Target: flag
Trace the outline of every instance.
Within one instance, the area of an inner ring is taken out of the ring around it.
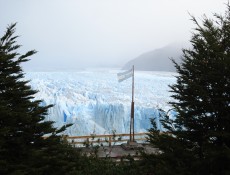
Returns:
[[[130,69],[130,70],[120,73],[117,74],[118,78],[118,81],[121,82],[133,76],[133,69]]]

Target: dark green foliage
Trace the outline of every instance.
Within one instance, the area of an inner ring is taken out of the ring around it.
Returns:
[[[0,40],[0,174],[44,174],[44,172],[51,172],[48,174],[57,174],[66,170],[70,171],[74,165],[70,161],[74,154],[77,158],[78,153],[68,146],[57,134],[63,131],[65,127],[58,130],[52,126],[52,122],[44,121],[45,115],[47,115],[47,110],[52,105],[43,107],[39,105],[41,101],[37,100],[33,100],[33,96],[36,92],[28,85],[28,81],[23,80],[24,75],[20,65],[23,62],[28,61],[28,57],[36,53],[34,50],[30,51],[23,55],[20,55],[17,51],[21,46],[16,44],[17,36],[13,36],[15,31],[15,24],[11,24],[7,29],[4,36]],[[52,135],[46,139],[42,137],[46,134]],[[52,172],[55,168],[57,172]]]
[[[81,174],[83,175],[87,174],[92,175],[137,175],[142,174],[142,172],[139,165],[139,162],[135,162],[131,157],[126,157],[126,161],[118,162],[116,162],[110,158],[102,159],[101,159],[94,157],[90,156],[92,157],[85,157],[84,163],[83,161],[82,164],[82,169],[78,171],[77,170],[77,174]]]
[[[176,84],[171,86],[172,96],[176,101],[170,103],[177,114],[177,119],[172,119],[166,114],[162,116],[162,123],[166,129],[167,133],[160,134],[155,127],[150,129],[149,140],[154,146],[159,148],[163,153],[156,155],[146,156],[145,160],[155,174],[214,174],[218,175],[225,174],[230,174],[230,6],[227,4],[227,10],[224,16],[214,14],[215,20],[204,17],[201,26],[193,16],[192,19],[196,26],[195,31],[190,41],[192,45],[191,49],[183,49],[183,60],[181,65],[175,64],[178,74]],[[152,120],[153,126],[155,122]]]
[[[102,159],[93,156],[87,157],[75,149],[68,144],[64,137],[59,136],[61,132],[65,130],[67,126],[57,129],[52,126],[53,123],[48,121],[44,121],[47,111],[52,105],[46,106],[40,106],[41,101],[35,100],[33,96],[37,91],[31,89],[27,81],[23,80],[24,74],[21,68],[20,64],[28,60],[28,57],[36,53],[36,51],[30,51],[23,55],[20,55],[17,51],[21,46],[16,44],[17,36],[13,36],[15,31],[15,24],[11,24],[7,29],[4,35],[0,40],[0,174],[29,175],[33,174],[62,175],[66,174],[70,175],[101,174],[115,174],[140,174],[135,162],[131,161],[118,164],[111,160],[110,158]],[[44,139],[48,134],[48,138]]]

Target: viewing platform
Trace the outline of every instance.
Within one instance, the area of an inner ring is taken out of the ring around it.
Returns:
[[[135,141],[131,143],[129,139],[130,135],[131,134],[118,134],[98,135],[92,134],[88,136],[66,136],[64,137],[71,145],[77,149],[82,151],[85,154],[89,156],[92,155],[102,158],[106,158],[108,157],[114,159],[115,161],[119,161],[124,158],[128,156],[132,157],[135,160],[139,160],[141,155],[141,151],[147,154],[154,154],[159,153],[159,149],[155,148],[152,147],[147,141],[147,134],[149,133],[135,133],[134,135]]]

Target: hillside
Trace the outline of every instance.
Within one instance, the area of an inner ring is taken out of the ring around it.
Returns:
[[[133,65],[135,66],[135,70],[150,71],[175,71],[175,68],[170,58],[173,58],[178,63],[182,62],[181,61],[182,50],[182,46],[178,44],[171,44],[159,49],[158,49],[148,52],[145,53],[132,60],[131,60],[127,63],[126,63],[122,69],[129,69]]]

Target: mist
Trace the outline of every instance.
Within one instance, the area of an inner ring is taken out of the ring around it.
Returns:
[[[160,48],[174,42],[188,42],[194,25],[190,19],[189,13],[200,19],[204,13],[211,18],[213,13],[224,13],[227,1],[225,0],[160,0],[47,0],[32,1],[30,0],[10,0],[8,1],[0,0],[1,9],[0,14],[1,18],[0,23],[0,33],[2,37],[7,25],[17,22],[17,29],[16,34],[21,37],[17,40],[22,46],[19,53],[24,53],[29,50],[34,49],[38,51],[37,55],[32,56],[31,60],[23,65],[24,69],[32,71],[63,70],[71,70],[98,67],[111,67],[120,68],[127,62],[132,59],[145,52]]]

